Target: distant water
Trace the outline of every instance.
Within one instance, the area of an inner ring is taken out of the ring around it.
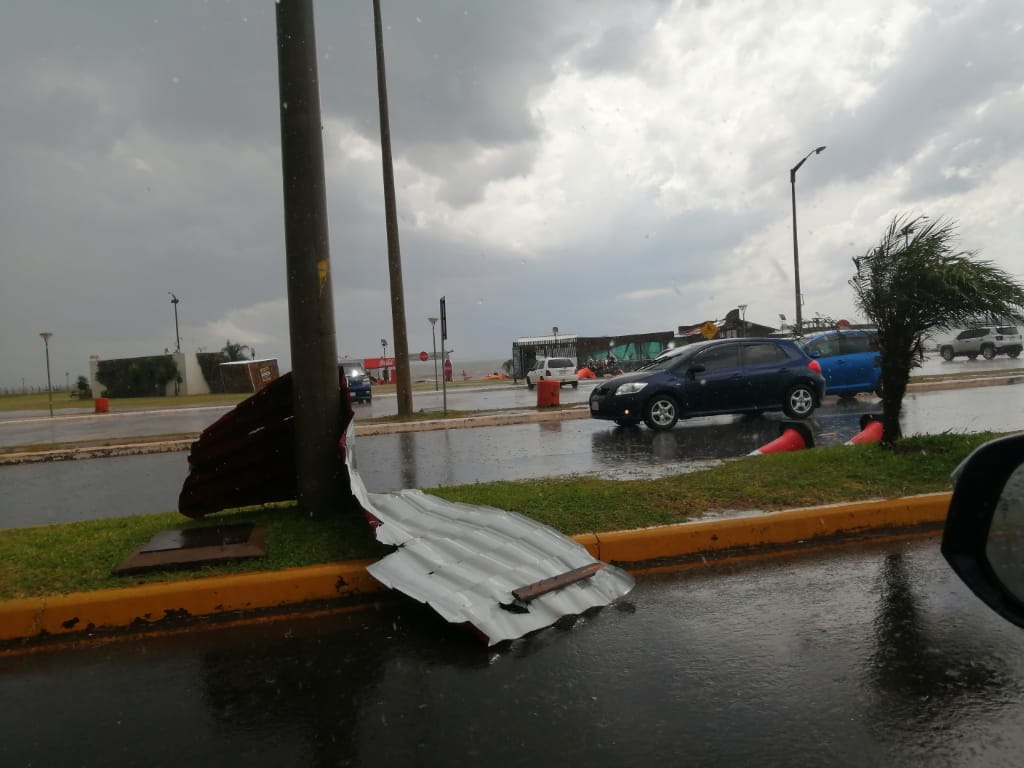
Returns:
[[[475,379],[480,379],[485,376],[503,372],[502,363],[509,358],[486,360],[469,360],[463,361],[452,355],[453,375],[455,380],[461,380],[465,376]],[[415,361],[410,364],[410,375],[413,381],[424,380],[434,380],[434,361],[423,362]],[[443,361],[437,360],[437,372],[439,377],[443,377]]]

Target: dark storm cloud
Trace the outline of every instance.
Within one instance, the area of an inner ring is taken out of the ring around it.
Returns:
[[[827,137],[829,160],[847,180],[860,181],[878,172],[879,167],[907,164],[930,140],[963,123],[964,116],[987,100],[1024,83],[1024,47],[1007,14],[1008,4],[986,3],[965,8],[955,3],[934,10],[916,27],[897,65],[876,81],[877,93],[865,104],[851,113],[836,113],[806,132],[808,136]],[[955,185],[961,182],[941,181],[937,169],[948,162],[947,157],[938,156],[917,171],[922,177],[910,183],[908,198],[941,184]],[[977,146],[974,163],[991,161],[998,150],[995,143],[988,141]],[[973,135],[983,136],[991,131],[985,118],[978,119]]]

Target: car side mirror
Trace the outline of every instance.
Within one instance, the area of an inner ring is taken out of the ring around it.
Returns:
[[[978,448],[953,472],[954,488],[946,521],[941,548],[942,554],[958,576],[986,604],[1012,623],[1024,627],[1024,434],[990,440]]]

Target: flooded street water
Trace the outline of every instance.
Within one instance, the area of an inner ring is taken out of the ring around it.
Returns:
[[[937,553],[938,540],[930,538],[911,543],[876,545],[642,577],[624,602],[491,650],[411,600],[393,599],[361,612],[284,620],[262,625],[125,641],[67,652],[0,658],[0,701],[9,702],[0,725],[0,764],[7,766],[419,765],[424,766],[623,765],[1005,766],[1018,764],[1024,741],[1024,632],[991,613],[958,582]]]
[[[618,428],[606,422],[589,419],[367,436],[356,438],[357,466],[370,492],[591,473],[613,479],[640,479],[701,469],[722,460],[745,455],[776,438],[784,420],[777,413],[761,417],[721,416],[681,421],[672,431],[654,432],[645,428]],[[6,491],[0,499],[0,528],[176,510],[178,494],[187,472],[187,453],[173,453],[0,467],[0,480]],[[906,434],[1024,430],[1024,391],[1014,385],[907,394],[902,421]],[[878,399],[862,397],[852,400],[829,398],[808,422],[816,445],[839,444],[856,434],[861,414],[879,411]],[[165,415],[159,414],[161,428],[166,428]],[[220,414],[206,414],[211,421]]]

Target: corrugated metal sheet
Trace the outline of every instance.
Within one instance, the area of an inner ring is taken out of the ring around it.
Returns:
[[[491,644],[516,638],[548,626],[564,616],[580,614],[590,608],[605,606],[633,589],[634,579],[619,568],[605,564],[593,576],[539,596],[527,603],[517,602],[511,591],[598,562],[581,545],[552,528],[519,514],[494,508],[449,502],[414,489],[384,494],[368,494],[358,474],[352,454],[354,435],[350,430],[348,441],[352,490],[366,510],[380,521],[375,537],[383,543],[397,546],[397,550],[368,568],[369,572],[384,584],[429,605],[451,623],[471,623]]]

